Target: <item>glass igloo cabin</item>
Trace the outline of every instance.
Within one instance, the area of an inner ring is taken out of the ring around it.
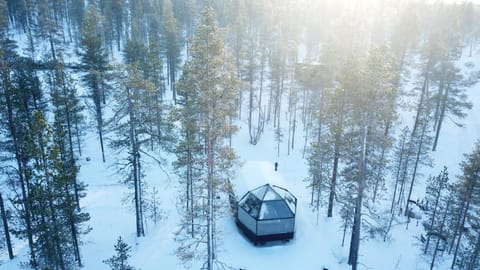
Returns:
[[[295,216],[297,199],[286,189],[274,185],[266,184],[246,193],[239,201],[237,205],[237,224],[247,237],[256,244],[263,243],[268,241],[283,240],[287,241],[293,238],[295,226]]]

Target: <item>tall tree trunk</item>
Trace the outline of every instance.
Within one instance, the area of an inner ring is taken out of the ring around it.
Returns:
[[[469,190],[467,195],[466,202],[465,210],[463,211],[459,228],[458,227],[459,230],[457,242],[454,253],[451,266],[451,269],[453,269],[455,265],[460,245],[464,230],[463,229],[465,225],[466,218],[468,214],[469,209],[472,198],[473,190],[474,186],[471,186]]]
[[[417,109],[414,125],[412,131],[412,135],[416,133],[420,119],[420,118],[426,97],[428,89],[429,80],[428,79],[428,75],[426,75],[424,79],[423,87],[422,87],[420,99],[418,104]]]
[[[30,253],[31,266],[34,270],[38,267],[37,263],[36,252],[34,247],[33,234],[32,228],[30,206],[31,206],[28,193],[29,179],[25,174],[24,163],[21,148],[19,144],[19,140],[14,120],[13,110],[13,106],[12,101],[9,94],[5,92],[5,99],[7,107],[8,126],[13,142],[15,158],[17,165],[18,172],[19,182],[21,188],[21,192],[24,215],[26,230]],[[7,80],[4,77],[4,84]]]
[[[293,122],[292,133],[291,148],[294,149],[295,143],[295,136],[297,117],[296,103],[295,102],[294,109],[294,113]]]
[[[343,247],[345,242],[346,234],[348,226],[348,222],[347,224],[348,218],[346,218],[345,219],[343,227],[343,233],[341,246]],[[347,209],[347,211],[346,216],[348,217],[349,215],[349,209]]]
[[[169,63],[170,61],[169,69],[170,67],[170,84],[172,92],[174,103],[175,105],[177,102],[177,96],[175,84],[176,78],[175,66],[175,62],[172,55],[171,57],[170,55]]]
[[[132,173],[134,188],[135,214],[136,212],[136,229],[137,237],[141,237],[144,236],[143,220],[142,213],[141,184],[139,162],[140,155],[135,125],[136,125],[136,116],[135,118],[133,99],[135,94],[131,93],[129,88],[127,91],[127,93],[130,98],[128,100],[128,107],[130,135],[130,142],[132,163],[132,167],[133,171]]]
[[[105,151],[104,147],[103,132],[103,120],[100,118],[102,117],[97,117],[97,129],[99,137],[101,149],[102,159],[102,160],[105,164]]]
[[[443,102],[443,95],[444,97],[443,91],[445,87],[444,86],[445,82],[443,78],[442,78],[439,83],[439,88],[436,100],[435,110],[433,118],[434,122],[433,129],[435,131],[437,130],[437,126],[439,122],[440,109],[441,105]],[[444,68],[442,66],[442,74],[444,74],[444,71],[443,73]]]
[[[0,211],[3,225],[4,229],[5,239],[7,247],[9,258],[9,259],[13,259],[14,257],[11,240],[10,235],[9,227],[8,226],[7,215],[5,210],[4,203],[1,192],[0,193]]]
[[[333,212],[333,205],[335,197],[337,180],[338,169],[338,165],[340,156],[340,152],[341,138],[343,130],[343,125],[344,101],[345,95],[343,90],[340,99],[341,97],[341,102],[337,111],[337,119],[335,131],[334,155],[333,166],[332,177],[330,187],[329,199],[327,216],[332,218]]]
[[[405,146],[405,140],[402,140],[401,150],[400,154],[400,158],[398,164],[396,175],[396,179],[395,184],[393,196],[391,205],[390,212],[393,213],[395,199],[396,197],[397,190],[400,177],[400,173],[402,166],[404,154]]]
[[[474,250],[472,256],[470,256],[470,261],[468,266],[468,270],[474,270],[476,266],[477,267],[478,267],[477,260],[478,262],[478,258],[480,251],[480,232],[478,232],[477,240],[476,241]]]
[[[415,180],[419,162],[420,162],[420,158],[425,137],[426,128],[427,124],[423,122],[422,132],[419,143],[415,161],[413,173],[408,195],[407,198],[405,210],[405,216],[407,216],[409,210],[409,206]]]
[[[460,228],[460,224],[462,220],[462,216],[464,211],[464,208],[467,202],[465,200],[461,200],[461,205],[459,209],[459,213],[455,218],[455,222],[454,231],[451,243],[449,248],[448,253],[450,255],[454,246],[455,241],[458,235]]]
[[[380,179],[382,179],[382,178],[384,167],[382,164],[385,162],[385,154],[387,150],[387,145],[386,147],[383,143],[382,145],[382,149],[380,161],[380,165],[377,170],[377,175],[375,178],[374,190],[373,195],[372,201],[375,202],[376,200],[378,190],[380,183]],[[388,139],[388,135],[390,127],[390,122],[387,122],[385,129],[384,136],[385,139]]]
[[[62,71],[61,75],[63,84],[62,87],[65,104],[64,105],[64,112],[66,117],[67,131],[68,140],[69,148],[70,166],[75,166],[74,147],[73,145],[72,126],[70,106],[66,89],[65,81],[65,77]],[[77,209],[79,212],[80,210],[80,201],[77,181],[76,177],[72,179],[73,181],[74,192]]]
[[[317,197],[316,205],[317,217],[317,226],[318,224],[319,214],[320,210],[321,186],[321,180],[323,168],[323,162],[324,162],[322,153],[320,151],[320,158],[318,166],[320,167],[320,171],[318,175],[314,175],[314,180],[314,187],[316,187]],[[323,100],[323,96],[321,96],[320,104],[319,105],[318,128],[317,141],[319,149],[321,147],[320,145],[322,136],[322,116]]]
[[[435,201],[433,210],[432,217],[429,228],[427,229],[430,231],[432,230],[435,220],[437,209],[437,208],[440,198],[441,189],[439,189],[437,193]],[[430,240],[431,238],[431,234],[428,234],[426,241],[424,250],[424,254],[426,254],[428,249]],[[442,224],[443,226],[443,223]]]
[[[214,232],[213,228],[214,220],[213,218],[214,214],[214,207],[213,203],[214,195],[214,158],[214,144],[213,134],[210,134],[210,130],[207,134],[209,135],[207,147],[207,166],[208,171],[207,178],[207,270],[213,270],[213,260],[215,259],[214,246]],[[211,115],[208,117],[213,118],[213,116]],[[214,120],[212,119],[209,121],[214,122]],[[211,111],[210,114],[214,114]]]
[[[80,120],[79,120],[77,115],[75,113],[75,120],[74,118],[75,126],[75,133],[77,148],[80,158],[82,155],[81,143],[80,134],[80,129],[79,124]]]
[[[157,129],[158,143],[159,144],[161,144],[162,140],[162,130],[161,125],[162,127],[162,120],[161,115],[162,111],[161,104],[162,95],[160,90],[160,94],[158,90],[155,93],[155,108],[156,106],[155,113]]]
[[[59,234],[61,234],[60,233],[56,211],[54,207],[53,199],[55,199],[56,198],[52,198],[51,190],[48,190],[50,194],[46,195],[49,196],[48,201],[49,206],[50,210],[50,218],[53,226],[52,239],[55,251],[55,258],[58,269],[65,270],[65,264],[63,254],[62,245],[65,244],[61,242]],[[53,185],[53,183],[50,183],[46,185]],[[47,178],[48,179],[48,175]]]
[[[358,263],[358,256],[360,243],[361,223],[361,215],[365,185],[366,177],[366,155],[367,141],[368,127],[365,127],[365,130],[363,138],[363,147],[361,161],[361,169],[360,179],[358,179],[357,193],[357,197],[355,201],[354,223],[353,223],[349,254],[348,264],[352,265],[352,270],[356,270]]]
[[[436,151],[436,149],[439,137],[440,132],[445,115],[446,108],[449,92],[449,85],[447,85],[445,93],[442,99],[442,102],[440,114],[437,125],[435,137],[432,149],[432,151]]]
[[[81,258],[79,245],[78,234],[78,230],[76,225],[74,213],[75,209],[67,209],[70,227],[72,242],[74,253],[75,260],[77,261],[79,267],[82,267],[82,263]],[[69,191],[68,184],[65,184],[64,190],[66,199],[68,205],[72,204],[71,196]],[[79,209],[77,206],[77,211],[79,211]]]
[[[252,63],[250,63],[249,72],[248,70],[249,78],[249,105],[248,120],[248,124],[250,139],[250,143],[253,144],[254,140],[254,136],[252,132],[252,126],[253,106],[253,98],[254,94],[253,93],[254,89],[253,84],[253,72]],[[254,60],[250,59],[251,62]]]
[[[97,123],[97,132],[99,136],[100,144],[101,148],[102,160],[105,164],[105,153],[104,149],[103,132],[103,123],[102,106],[101,101],[102,97],[102,93],[103,91],[99,89],[95,89],[93,95],[95,110],[95,115]]]
[[[435,261],[437,254],[440,242],[441,239],[438,236],[437,241],[435,247],[434,252],[432,256],[432,260],[430,266],[430,270],[433,270],[435,263]],[[442,218],[442,221],[439,232],[439,235],[442,235],[443,233],[445,222],[446,216],[448,212],[449,204],[450,206],[450,201],[448,201],[445,208],[444,214]],[[444,245],[446,244],[445,242]]]

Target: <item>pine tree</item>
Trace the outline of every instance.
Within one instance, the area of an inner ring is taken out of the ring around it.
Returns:
[[[13,259],[14,257],[11,239],[10,234],[11,233],[9,227],[8,218],[8,214],[5,208],[5,207],[2,194],[0,192],[0,213],[2,221],[4,234],[6,247],[7,247],[9,259]]]
[[[396,60],[396,65],[399,70],[403,70],[403,69],[409,61],[409,56],[413,55],[415,47],[418,46],[419,33],[420,31],[419,12],[417,7],[414,3],[410,3],[406,5],[401,7],[401,10],[397,20],[394,23],[396,24],[393,27],[390,39],[390,46],[392,47],[392,51]]]
[[[477,142],[474,147],[471,153],[465,155],[465,159],[460,164],[462,173],[459,177],[460,191],[461,200],[463,205],[461,213],[459,217],[459,221],[456,225],[458,232],[456,239],[456,243],[454,247],[454,252],[452,264],[452,268],[473,270],[478,268],[479,243],[478,239],[480,234],[478,208],[480,204],[480,187],[478,175],[480,174],[480,142]]]
[[[68,158],[65,133],[59,124],[59,117],[55,114],[55,122],[53,126],[46,122],[43,112],[33,111],[32,120],[29,130],[30,137],[26,139],[34,162],[32,168],[32,182],[29,190],[32,203],[31,212],[33,222],[32,230],[35,237],[34,248],[39,256],[37,262],[39,267],[54,267],[58,269],[73,269],[77,263],[81,267],[79,245],[79,236],[89,231],[80,231],[80,225],[89,219],[88,214],[80,213],[76,204],[73,189],[78,168],[73,167]]]
[[[77,45],[80,38],[81,30],[83,29],[83,25],[85,9],[85,1],[81,0],[73,0],[69,2],[68,7],[68,14],[69,12],[68,21],[68,28],[70,39],[70,40],[74,39],[75,45]]]
[[[164,116],[167,109],[163,101],[166,90],[163,63],[163,53],[161,31],[162,33],[161,17],[160,13],[161,7],[160,1],[154,1],[153,6],[154,11],[151,15],[151,20],[149,24],[149,44],[147,56],[146,78],[155,86],[155,92],[150,93],[149,104],[149,117],[154,123],[151,127],[151,135],[152,133],[151,145],[153,151],[154,145],[166,146],[167,144],[162,142],[165,140],[170,140],[169,133],[165,131],[163,127],[167,125],[166,120]]]
[[[93,107],[93,112],[96,122],[96,126],[101,148],[103,162],[105,162],[104,135],[104,119],[103,112],[109,87],[107,80],[108,78],[108,65],[107,56],[102,45],[102,41],[101,36],[102,32],[100,23],[101,21],[101,17],[95,4],[90,3],[87,10],[84,23],[81,40],[81,51],[79,55],[81,59],[81,68],[84,73],[83,78],[85,82],[85,85],[89,91],[88,96],[92,99]]]
[[[8,31],[7,8],[5,1],[0,1],[0,13],[2,16],[0,19],[0,59],[5,59],[9,59],[8,54],[12,53],[12,51],[8,52],[9,49],[6,45],[10,42],[6,39]],[[0,79],[4,81],[0,85],[0,106],[6,108],[6,101],[7,97],[5,95],[10,95],[8,88],[10,88],[9,69],[10,71],[9,64],[4,60],[0,61]],[[4,203],[2,193],[0,193],[0,213],[2,220],[3,227],[5,239],[5,243],[8,251],[9,259],[13,259],[14,257],[12,245],[10,236],[10,232],[7,214]],[[4,116],[5,110],[1,110],[0,114]],[[0,127],[0,130],[3,130],[3,127]]]
[[[28,147],[27,140],[29,137],[29,126],[32,118],[32,112],[36,110],[43,110],[45,105],[43,102],[43,94],[38,78],[32,68],[32,60],[30,59],[21,57],[15,53],[15,43],[7,39],[2,39],[0,51],[0,70],[1,74],[0,87],[0,95],[2,123],[2,128],[6,138],[5,147],[1,149],[7,154],[7,159],[12,160],[15,165],[11,180],[9,184],[14,191],[15,196],[11,198],[21,222],[22,226],[15,231],[16,236],[25,237],[28,241],[30,256],[30,265],[35,269],[38,265],[38,255],[34,245],[33,217],[31,212],[32,206],[32,202],[30,194],[30,189],[32,181],[31,165],[32,155],[32,149]]]
[[[83,108],[77,96],[71,75],[64,69],[62,55],[60,55],[55,71],[49,82],[51,89],[50,93],[53,107],[54,119],[53,128],[53,138],[54,150],[51,157],[54,161],[56,173],[56,177],[52,177],[64,201],[60,204],[61,210],[60,214],[65,218],[67,229],[64,230],[70,235],[67,238],[71,241],[68,245],[69,249],[78,265],[82,266],[80,251],[80,239],[81,235],[88,233],[88,229],[82,231],[81,224],[89,220],[88,214],[81,211],[80,204],[80,199],[85,196],[85,184],[78,179],[78,174],[79,168],[76,164],[77,156],[74,146],[75,137],[79,149],[81,149],[81,144],[79,136],[81,124]]]
[[[346,100],[345,130],[343,144],[346,150],[344,167],[341,173],[342,177],[353,186],[352,191],[346,195],[346,200],[351,200],[354,207],[349,213],[353,213],[353,221],[348,264],[352,266],[353,270],[357,269],[361,236],[362,218],[363,212],[362,208],[366,207],[371,215],[377,215],[376,210],[369,201],[373,202],[376,195],[375,191],[379,185],[378,177],[384,178],[383,172],[379,172],[379,167],[386,166],[385,154],[391,144],[391,137],[386,131],[390,122],[395,118],[395,106],[390,105],[384,106],[384,104],[395,104],[396,90],[394,83],[393,69],[386,50],[381,48],[372,48],[366,59],[358,58],[352,58],[347,66],[357,68],[354,73],[347,73],[347,80],[343,80],[345,89],[349,93]],[[374,223],[368,226],[375,227]]]
[[[128,66],[122,75],[125,79],[118,81],[118,90],[115,94],[115,99],[117,103],[115,110],[115,115],[113,121],[115,125],[114,129],[118,135],[118,139],[112,141],[111,146],[119,152],[125,150],[129,153],[125,158],[127,166],[123,165],[123,162],[119,162],[120,167],[126,177],[125,182],[129,187],[133,189],[133,197],[135,206],[136,228],[137,237],[145,236],[144,227],[144,202],[145,184],[143,180],[144,175],[142,171],[141,156],[143,151],[144,141],[141,137],[149,136],[147,127],[153,123],[146,121],[141,117],[147,113],[145,105],[148,97],[148,92],[153,92],[154,88],[152,84],[148,83],[143,77],[138,66],[134,64]]]
[[[446,234],[445,235],[446,216],[450,211],[449,207],[451,203],[451,197],[447,192],[449,188],[448,180],[449,180],[447,168],[445,166],[442,172],[437,176],[429,178],[426,194],[426,206],[424,206],[428,217],[428,223],[424,223],[426,233],[426,237],[423,250],[424,254],[432,254],[431,270],[435,264],[436,257],[440,246],[442,250],[445,250],[450,237]],[[430,246],[431,241],[436,240],[434,247]]]
[[[26,32],[27,28],[27,23],[29,14],[27,8],[26,3],[27,5],[26,1],[4,1],[2,2],[6,2],[7,6],[8,16],[3,17],[6,19],[9,18],[12,23],[12,28],[16,29],[20,29]]]
[[[146,43],[148,42],[148,31],[147,22],[148,14],[151,10],[150,1],[142,0],[136,1],[127,1],[128,12],[127,10],[128,18],[129,28],[127,28],[128,33],[127,37],[130,39],[135,40]]]
[[[296,66],[296,80],[301,87],[305,88],[304,93],[305,100],[303,105],[305,112],[304,118],[309,118],[311,122],[304,125],[309,128],[308,135],[311,141],[308,149],[306,158],[309,166],[309,176],[307,180],[311,189],[311,204],[317,212],[317,218],[318,220],[319,208],[322,203],[323,197],[321,194],[324,189],[326,193],[330,186],[330,173],[332,170],[333,153],[332,130],[329,126],[329,120],[332,107],[335,106],[335,96],[338,92],[335,88],[327,87],[332,83],[328,83],[328,79],[319,76],[319,70],[322,70],[323,66],[311,65]],[[304,142],[307,143],[307,135]]]
[[[7,2],[5,1],[0,1],[0,16],[1,14],[0,21],[0,39],[3,41],[7,36],[9,23],[8,19],[8,15]]]
[[[65,127],[65,111],[63,107],[55,103],[54,117],[54,121],[52,129],[52,149],[50,150],[49,157],[53,165],[52,172],[52,185],[58,194],[58,198],[56,208],[60,219],[66,221],[59,224],[59,229],[63,233],[61,247],[63,256],[67,258],[73,258],[70,263],[76,262],[79,267],[82,267],[81,252],[80,254],[81,237],[89,232],[90,228],[84,225],[90,218],[89,214],[83,211],[80,207],[80,199],[86,196],[85,190],[86,186],[83,182],[78,179],[79,166],[76,163],[76,159],[72,159],[72,148],[68,131]],[[76,99],[72,96],[70,96],[72,102]]]
[[[194,192],[199,188],[197,183],[193,180],[202,177],[202,168],[194,165],[204,160],[204,152],[203,150],[205,146],[199,135],[201,117],[197,112],[201,109],[194,101],[199,99],[198,92],[191,88],[194,84],[195,77],[191,78],[186,67],[178,83],[179,97],[178,102],[182,105],[182,109],[175,112],[176,116],[175,118],[181,121],[180,139],[176,147],[175,152],[178,159],[174,162],[174,166],[181,183],[185,185],[185,190],[182,189],[181,197],[185,197],[184,219],[184,223],[187,228],[187,233],[193,238],[196,234],[195,217],[198,212],[197,199]]]
[[[411,202],[411,198],[414,186],[415,186],[419,170],[422,165],[431,166],[431,159],[429,155],[429,151],[433,140],[428,132],[429,125],[430,107],[425,103],[418,112],[412,132],[410,136],[407,153],[405,158],[406,162],[411,161],[410,165],[405,164],[403,177],[407,177],[407,173],[411,170],[409,177],[411,177],[410,184],[405,202],[405,208],[404,213],[406,217],[410,210],[409,206]],[[427,91],[424,95],[428,95]],[[400,193],[404,193],[402,189]],[[419,107],[421,102],[420,100]]]
[[[56,61],[57,56],[61,41],[63,38],[63,30],[59,16],[57,8],[59,3],[54,3],[53,1],[45,0],[40,0],[37,5],[38,11],[36,23],[35,28],[35,35],[37,39],[44,40],[48,42],[50,49],[50,55],[49,59]]]
[[[112,256],[112,257],[108,259],[103,261],[103,263],[107,264],[110,268],[112,270],[133,270],[137,269],[128,264],[128,260],[131,256],[131,247],[126,243],[125,243],[121,237],[119,237],[115,246],[114,247],[116,253],[117,254]]]
[[[128,37],[127,32],[127,27],[128,22],[127,17],[127,2],[124,0],[100,0],[99,3],[99,7],[103,16],[104,20],[104,25],[103,30],[105,41],[111,52],[113,52],[113,46],[115,43],[119,52],[121,48],[121,42]]]
[[[405,200],[405,189],[408,183],[407,182],[410,177],[413,173],[413,169],[411,163],[415,161],[415,157],[413,153],[414,145],[414,139],[410,137],[412,134],[407,125],[402,131],[397,145],[394,152],[395,184],[394,192],[391,205],[391,214],[395,213],[397,208],[399,216],[403,211]]]
[[[476,83],[476,80],[471,78],[465,78],[458,67],[456,67],[455,62],[459,57],[461,51],[459,36],[452,32],[456,29],[449,29],[440,35],[434,36],[436,42],[440,44],[439,53],[439,62],[433,74],[433,79],[438,83],[438,89],[431,97],[431,102],[434,109],[433,116],[433,128],[435,132],[435,137],[433,143],[432,150],[435,151],[437,147],[442,125],[445,119],[451,119],[458,126],[463,126],[453,119],[462,119],[466,117],[466,110],[471,109],[472,103],[468,101],[465,91],[470,87]]]
[[[236,128],[230,124],[230,118],[236,113],[235,98],[238,93],[236,74],[222,42],[212,9],[207,7],[203,12],[195,35],[191,44],[191,57],[184,66],[183,73],[178,85],[179,103],[183,106],[180,110],[180,115],[189,116],[181,119],[181,137],[179,147],[177,151],[177,164],[181,177],[189,173],[191,178],[187,179],[186,194],[193,196],[192,200],[194,204],[190,206],[193,211],[185,211],[185,219],[189,221],[188,213],[193,213],[197,215],[195,224],[186,223],[182,224],[178,239],[180,244],[177,254],[182,260],[190,260],[194,258],[206,259],[204,269],[213,269],[214,263],[218,260],[216,253],[217,232],[215,226],[215,221],[218,217],[221,204],[219,199],[230,186],[231,171],[235,163],[235,155],[232,148],[224,146],[224,139]],[[201,250],[194,250],[195,246],[206,242],[206,248]],[[200,174],[198,178],[193,178],[192,172]],[[194,231],[185,232],[193,226]]]
[[[50,72],[47,81],[50,87],[50,92],[52,104],[55,108],[55,112],[58,118],[59,123],[65,131],[67,140],[68,150],[68,157],[72,166],[75,162],[77,155],[81,155],[81,137],[82,133],[81,129],[83,125],[83,107],[77,94],[71,74],[66,71],[63,61],[63,56],[60,54],[54,71]],[[74,184],[75,192],[75,199],[78,206],[79,204],[80,196],[78,190],[77,184]]]
[[[165,85],[163,73],[163,61],[162,56],[163,50],[162,45],[162,38],[161,34],[162,30],[161,19],[161,14],[160,12],[161,8],[161,4],[159,0],[153,2],[152,6],[153,12],[150,16],[150,21],[148,27],[149,35],[148,62],[150,63],[148,75],[149,80],[154,84],[157,90],[156,96],[157,95],[156,99],[162,100],[165,90]]]
[[[12,44],[7,42],[8,46],[2,59],[2,79],[1,92],[2,110],[2,127],[7,135],[6,148],[1,150],[11,154],[7,157],[16,163],[16,168],[8,184],[14,191],[15,196],[11,199],[17,211],[18,221],[21,225],[15,231],[16,236],[26,238],[30,248],[30,258],[29,265],[34,269],[41,267],[55,267],[59,269],[72,269],[76,264],[81,265],[79,246],[80,242],[80,236],[88,231],[81,228],[81,224],[88,219],[88,214],[81,213],[75,195],[75,190],[82,197],[82,184],[76,179],[78,170],[69,151],[66,132],[63,125],[65,118],[61,116],[65,111],[58,99],[54,98],[52,102],[54,125],[47,123],[44,111],[46,106],[43,97],[43,90],[31,59],[23,58],[10,51]],[[61,87],[54,87],[51,93],[55,95]],[[76,100],[69,96],[71,103]],[[65,85],[59,83],[55,86]]]
[[[180,63],[180,59],[181,35],[179,34],[179,30],[176,18],[174,17],[172,4],[170,0],[165,0],[163,4],[162,24],[163,28],[163,34],[165,41],[165,45],[164,45],[167,62],[168,77],[167,77],[170,88],[172,92],[174,102],[176,102],[177,96],[175,87],[176,79],[176,72]]]

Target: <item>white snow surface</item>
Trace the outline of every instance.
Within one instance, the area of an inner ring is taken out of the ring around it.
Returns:
[[[292,269],[317,270],[327,266],[329,270],[345,270],[351,267],[347,264],[350,235],[347,231],[344,248],[341,246],[342,236],[341,221],[337,214],[332,218],[326,218],[326,209],[322,208],[318,216],[309,206],[310,194],[303,180],[307,177],[308,169],[302,156],[303,139],[301,133],[297,131],[296,148],[287,155],[287,146],[284,141],[278,157],[273,129],[267,128],[258,145],[254,146],[248,143],[248,129],[245,122],[237,122],[241,129],[233,138],[233,146],[240,159],[241,165],[233,182],[237,197],[241,196],[247,191],[267,183],[276,185],[286,188],[298,198],[294,239],[287,243],[275,243],[262,246],[255,246],[245,238],[237,228],[232,216],[228,214],[218,220],[219,238],[217,255],[219,260],[233,267],[251,270],[278,269]],[[129,262],[138,269],[146,270],[169,269],[199,269],[203,262],[198,261],[188,265],[182,265],[174,253],[178,245],[174,240],[180,217],[176,207],[178,183],[171,164],[175,157],[167,156],[161,168],[152,160],[145,169],[146,175],[145,181],[160,191],[161,206],[164,212],[163,219],[155,226],[150,220],[146,224],[146,237],[137,238],[135,234],[135,218],[131,201],[124,202],[128,191],[125,185],[119,183],[121,177],[116,174],[114,164],[117,154],[107,148],[107,163],[102,163],[98,139],[94,130],[89,130],[85,142],[86,149],[80,161],[81,166],[80,175],[81,180],[88,184],[87,195],[81,202],[83,209],[92,216],[88,224],[93,230],[84,237],[81,252],[85,270],[109,269],[102,261],[114,255],[113,246],[120,235],[132,248],[132,257]],[[380,270],[419,270],[428,269],[428,263],[420,256],[419,239],[422,228],[414,221],[409,224],[408,230],[400,217],[400,224],[393,227],[391,240],[383,243],[383,239],[364,239],[361,244],[359,258],[359,269]],[[439,142],[438,149],[434,154],[435,167],[422,170],[425,179],[428,174],[437,174],[443,165],[448,166],[452,176],[459,173],[458,163],[463,159],[463,154],[471,151],[476,140],[480,138],[480,88],[478,84],[469,90],[468,95],[475,105],[464,121],[466,128],[459,128],[446,120]],[[15,260],[9,261],[6,254],[0,254],[2,262],[0,270],[21,270],[20,263],[28,260],[28,247],[23,240],[14,239]],[[415,188],[415,196],[423,196],[424,188]],[[449,258],[437,269],[448,269]],[[274,171],[274,161],[279,163],[278,171]],[[86,157],[90,157],[91,161],[86,161]]]

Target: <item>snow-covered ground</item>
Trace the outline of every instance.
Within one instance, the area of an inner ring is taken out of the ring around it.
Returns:
[[[242,193],[249,189],[268,183],[280,185],[290,190],[298,198],[295,239],[285,244],[255,246],[239,232],[232,217],[228,214],[220,219],[218,225],[221,232],[218,250],[218,259],[233,267],[251,270],[270,269],[321,269],[326,266],[331,270],[343,270],[350,269],[347,263],[349,239],[348,232],[345,247],[341,247],[342,232],[339,218],[326,219],[326,209],[321,209],[317,224],[317,213],[312,211],[309,205],[310,195],[303,181],[307,175],[307,166],[302,156],[303,141],[299,132],[296,147],[288,156],[286,143],[283,143],[278,157],[273,130],[267,128],[257,146],[248,144],[248,129],[245,122],[238,122],[242,129],[233,137],[233,145],[240,159],[241,165],[233,182],[237,193]],[[173,238],[179,221],[179,215],[176,207],[177,179],[170,165],[172,157],[168,158],[162,169],[152,161],[146,168],[146,182],[160,190],[161,206],[163,210],[163,219],[155,226],[151,221],[147,223],[147,235],[143,238],[136,238],[133,210],[130,203],[122,203],[128,192],[127,188],[118,182],[122,179],[115,173],[114,163],[115,154],[107,149],[107,164],[101,162],[98,140],[93,129],[89,130],[85,141],[86,149],[81,162],[80,178],[88,184],[87,195],[82,201],[82,207],[92,216],[88,224],[93,229],[84,239],[81,250],[85,269],[109,269],[102,261],[113,255],[113,246],[120,235],[132,248],[131,264],[142,270],[171,269],[185,269],[174,254],[177,244]],[[428,264],[421,258],[418,246],[421,226],[412,221],[407,231],[405,223],[392,227],[392,240],[385,242],[381,239],[364,240],[360,246],[359,269],[370,269],[385,270],[392,269],[419,270],[428,269]],[[480,86],[476,85],[467,92],[474,105],[464,122],[467,128],[458,128],[448,120],[443,127],[437,151],[433,154],[435,163],[434,168],[422,169],[424,175],[437,174],[443,165],[448,166],[452,176],[459,173],[458,164],[463,158],[463,154],[470,152],[476,140],[480,138]],[[27,259],[27,247],[24,242],[16,240],[14,248],[17,258],[10,262],[3,253],[1,270],[20,270],[19,263]],[[274,161],[279,163],[279,171],[274,171]],[[198,269],[201,262],[195,262],[191,268]],[[417,196],[423,195],[424,190],[416,189]],[[438,269],[448,269],[446,265]]]

